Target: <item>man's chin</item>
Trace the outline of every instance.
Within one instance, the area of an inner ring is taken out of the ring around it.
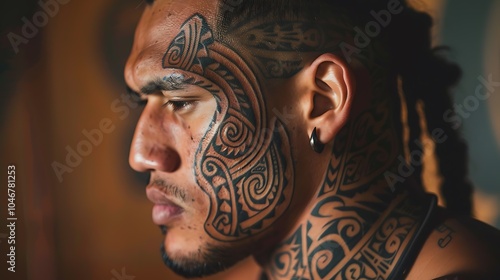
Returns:
[[[230,263],[220,261],[217,256],[220,255],[220,251],[216,249],[207,249],[208,253],[191,253],[181,258],[172,258],[167,254],[164,243],[161,246],[161,253],[164,264],[177,274],[186,278],[194,278],[212,275],[223,271],[235,264],[237,261],[232,260]],[[213,261],[218,259],[219,261]]]

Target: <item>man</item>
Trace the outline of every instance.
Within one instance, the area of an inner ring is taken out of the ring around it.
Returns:
[[[403,1],[234,1],[150,0],[137,29],[134,45],[124,72],[129,89],[147,102],[137,127],[130,153],[130,164],[136,171],[152,173],[146,196],[154,203],[153,219],[166,235],[161,248],[166,265],[186,278],[217,273],[252,254],[261,266],[263,279],[433,279],[443,277],[468,277],[488,279],[498,263],[498,231],[469,218],[459,218],[437,206],[435,197],[423,193],[420,181],[421,158],[413,158],[420,134],[414,106],[419,99],[429,106],[427,115],[433,138],[440,146],[437,151],[446,186],[443,190],[450,209],[457,213],[470,211],[470,186],[466,182],[465,150],[456,132],[445,121],[436,121],[435,112],[451,107],[445,91],[459,77],[455,67],[436,57],[430,50],[428,17],[413,10]],[[410,151],[405,154],[399,93],[403,91],[409,105]]]

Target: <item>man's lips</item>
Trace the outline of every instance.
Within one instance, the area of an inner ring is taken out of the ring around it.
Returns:
[[[166,225],[181,214],[183,211],[183,209],[168,198],[168,195],[163,192],[155,186],[151,186],[146,189],[146,193],[149,200],[155,204],[153,208],[152,215],[153,222],[158,225]]]

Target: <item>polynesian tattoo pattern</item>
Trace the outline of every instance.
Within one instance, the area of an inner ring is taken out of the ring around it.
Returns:
[[[189,83],[202,87],[210,91],[216,99],[218,105],[212,124],[201,143],[195,157],[195,172],[198,183],[208,195],[210,199],[210,211],[204,227],[210,236],[221,241],[235,241],[254,235],[268,228],[287,208],[293,195],[293,165],[289,151],[288,136],[281,121],[275,118],[268,123],[264,102],[259,84],[255,76],[242,58],[228,47],[216,41],[205,19],[200,15],[196,14],[184,23],[180,32],[170,45],[163,59],[163,68],[180,69],[189,77]]]
[[[237,25],[228,32],[241,40],[243,46],[252,50],[253,59],[259,69],[265,78],[288,78],[298,73],[304,66],[303,58],[296,53],[309,52],[316,52],[320,50],[335,49],[340,38],[345,38],[348,31],[347,27],[340,24],[326,31],[315,24],[297,21],[282,21],[284,22],[266,23],[261,23]],[[276,58],[276,53],[280,53],[280,59]]]
[[[316,201],[307,221],[302,223],[286,240],[279,245],[267,270],[270,279],[390,279],[394,277],[395,267],[400,265],[401,256],[406,254],[416,234],[423,225],[423,218],[429,209],[428,205],[411,204],[405,194],[397,195],[388,190],[377,193],[367,198],[365,192],[362,199],[356,197],[369,189],[386,183],[380,172],[389,168],[388,160],[397,154],[397,144],[392,142],[395,138],[383,124],[388,125],[387,114],[381,109],[363,114],[354,122],[342,129],[337,138],[332,153],[332,158],[322,186],[317,193]]]
[[[165,54],[163,68],[182,69],[189,77],[190,82],[211,91],[219,104],[211,127],[208,131],[197,152],[195,170],[198,182],[211,199],[211,208],[204,228],[213,238],[223,241],[239,240],[266,230],[280,217],[289,205],[293,192],[293,163],[290,156],[288,137],[282,122],[274,117],[269,123],[270,133],[266,133],[266,111],[258,79],[251,69],[259,69],[263,78],[288,78],[299,72],[305,65],[300,54],[304,52],[335,51],[339,42],[351,28],[336,24],[328,31],[304,22],[282,22],[266,24],[241,24],[228,32],[242,39],[234,47],[250,49],[254,59],[246,61],[220,39],[216,40],[203,17],[196,15],[187,20]],[[386,184],[382,173],[389,168],[399,152],[398,136],[394,132],[386,93],[388,88],[383,81],[387,80],[386,72],[378,68],[376,58],[380,59],[381,53],[374,53],[373,48],[366,48],[358,57],[373,76],[372,88],[379,99],[372,108],[347,124],[336,137],[331,160],[323,184],[317,192],[316,203],[311,210],[308,220],[304,222],[275,249],[271,264],[265,269],[271,279],[389,279],[394,268],[408,251],[415,236],[423,224],[423,217],[429,208],[423,205],[410,205],[404,194],[398,195],[386,189],[360,201],[358,195],[371,189],[385,189],[381,186]]]
[[[273,279],[389,279],[397,273],[394,267],[403,265],[399,262],[408,252],[413,241],[423,225],[423,218],[431,206],[413,204],[406,198],[406,194],[397,195],[387,188],[367,198],[365,192],[361,200],[358,195],[371,189],[384,189],[385,180],[382,174],[385,170],[389,169],[400,151],[398,141],[392,121],[393,116],[387,108],[391,106],[387,98],[388,86],[383,82],[387,80],[387,72],[380,68],[380,61],[384,60],[386,54],[367,48],[358,58],[372,74],[373,80],[372,88],[377,99],[372,108],[361,114],[342,129],[336,138],[331,161],[322,185],[317,194],[315,206],[311,210],[309,219],[297,228],[274,252],[271,263],[267,268],[267,276]],[[345,37],[347,24],[336,24],[326,32],[321,28],[304,22],[277,22],[269,24],[243,25],[232,30],[241,40],[244,47],[250,48],[255,59],[254,63],[266,78],[287,78],[299,72],[304,66],[303,59],[295,53],[316,52],[323,50],[338,51],[338,43]],[[276,59],[278,52],[280,60]]]

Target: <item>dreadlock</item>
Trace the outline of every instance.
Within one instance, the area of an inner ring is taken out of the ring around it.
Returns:
[[[396,20],[400,21],[391,26],[393,34],[401,34],[403,37],[391,36],[389,43],[390,52],[394,53],[396,60],[394,64],[402,79],[403,89],[407,101],[408,117],[408,122],[410,129],[410,150],[417,149],[415,140],[421,139],[420,120],[416,108],[418,101],[424,105],[425,111],[424,115],[429,133],[440,128],[448,138],[444,144],[436,144],[435,152],[440,172],[443,178],[440,190],[446,202],[447,208],[451,211],[460,215],[470,215],[472,211],[472,185],[468,179],[467,172],[468,158],[467,146],[458,131],[452,128],[451,123],[446,122],[443,117],[443,113],[449,109],[452,110],[452,100],[449,89],[458,82],[461,76],[461,71],[458,66],[445,60],[440,54],[446,48],[431,48],[431,36],[432,18],[427,14],[410,9],[406,3],[406,9]]]
[[[222,0],[221,4],[218,30],[223,34],[229,27],[241,20],[251,18],[270,18],[274,20],[289,20],[295,18],[300,18],[315,22],[339,16],[339,11],[356,26],[363,26],[374,19],[370,12],[386,9],[389,2],[397,2],[403,8],[402,12],[392,16],[391,21],[387,27],[382,28],[381,34],[376,38],[384,45],[390,56],[389,67],[399,78],[407,109],[407,121],[410,133],[409,138],[409,150],[414,151],[422,149],[417,144],[423,133],[420,123],[421,118],[417,109],[418,103],[424,106],[424,116],[429,133],[440,128],[448,138],[445,143],[435,145],[435,153],[442,179],[440,190],[448,209],[459,215],[470,215],[472,211],[472,186],[467,177],[468,169],[467,146],[457,130],[444,120],[443,113],[453,109],[450,90],[460,79],[461,71],[458,66],[447,61],[441,54],[444,48],[433,48],[431,44],[431,35],[432,19],[428,14],[414,10],[406,0],[295,0],[236,0],[226,1]],[[422,186],[422,157],[414,167],[417,179]],[[402,122],[397,127],[398,132],[402,133]],[[396,113],[401,113],[401,106],[397,106]],[[227,5],[232,3],[231,8],[228,12]],[[399,95],[392,96],[399,100]]]

